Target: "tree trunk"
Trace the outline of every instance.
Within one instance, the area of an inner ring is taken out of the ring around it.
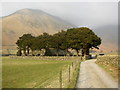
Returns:
[[[47,49],[46,47],[45,52],[45,56],[52,56],[53,55],[48,47]]]
[[[87,48],[86,53],[86,55],[89,55],[89,48]]]
[[[87,55],[89,55],[89,48],[84,48],[82,51],[82,56]]]
[[[32,56],[36,56],[34,54],[34,50],[30,50],[32,51]]]
[[[27,49],[27,55],[29,55],[29,46]]]
[[[27,56],[26,49],[23,50],[25,56]]]
[[[83,48],[81,52],[82,56],[84,56],[84,50]]]
[[[22,54],[21,49],[19,49],[17,53],[17,56],[21,56]]]
[[[59,53],[59,49],[57,47],[57,54],[56,54],[58,57]]]
[[[22,50],[20,48],[20,56],[22,56]]]
[[[70,56],[70,51],[69,53],[68,49],[66,49],[66,57],[67,55]]]
[[[79,53],[78,49],[76,49],[77,55],[78,56],[80,55],[77,53]]]

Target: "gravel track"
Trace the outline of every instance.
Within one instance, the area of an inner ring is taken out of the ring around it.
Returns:
[[[96,59],[91,60],[83,61],[80,66],[80,70],[78,79],[77,83],[76,88],[118,88],[118,83],[114,81],[114,79],[106,72],[100,67],[95,63]]]

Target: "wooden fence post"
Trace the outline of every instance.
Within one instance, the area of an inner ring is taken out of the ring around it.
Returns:
[[[74,64],[72,61],[72,67],[73,69],[73,64]]]
[[[62,70],[60,70],[59,80],[60,84],[60,88],[62,88]]]
[[[69,83],[70,81],[70,64],[69,66]]]

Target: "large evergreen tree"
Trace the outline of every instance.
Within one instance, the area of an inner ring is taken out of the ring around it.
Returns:
[[[81,48],[83,52],[81,53],[84,55],[89,55],[89,49],[94,47],[95,48],[99,49],[98,48],[97,46],[101,44],[101,39],[90,29],[86,27],[82,27],[80,28],[72,28],[67,30],[67,39],[70,47],[76,49],[78,53],[79,48],[80,50]]]
[[[52,44],[51,42],[52,38],[52,35],[49,35],[48,33],[44,33],[38,37],[39,41],[37,42],[41,43],[39,45],[41,49],[45,49],[46,52],[45,53],[46,57],[47,56],[51,55],[49,48],[51,48]]]
[[[52,43],[51,47],[56,49],[57,51],[57,57],[58,55],[59,50],[66,50],[68,47],[66,35],[66,31],[63,31],[63,30],[53,35],[52,38],[51,45]]]
[[[25,34],[21,37],[19,37],[19,39],[16,43],[18,46],[18,48],[20,51],[23,50],[25,56],[29,55],[29,53],[30,47],[32,43],[31,39],[32,41],[33,37],[31,34]]]

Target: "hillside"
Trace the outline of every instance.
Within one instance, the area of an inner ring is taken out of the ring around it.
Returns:
[[[59,31],[63,29],[66,29],[72,27],[72,25],[63,20],[62,20],[59,18],[51,15],[47,13],[40,10],[28,9],[24,9],[20,10],[8,16],[4,17],[1,20],[0,18],[0,22],[2,22],[2,36],[3,34],[2,45],[4,46],[3,48],[8,46],[5,45],[15,45],[16,42],[19,37],[25,33],[29,33],[36,36],[36,35],[40,35],[41,33],[46,32],[52,34]]]

